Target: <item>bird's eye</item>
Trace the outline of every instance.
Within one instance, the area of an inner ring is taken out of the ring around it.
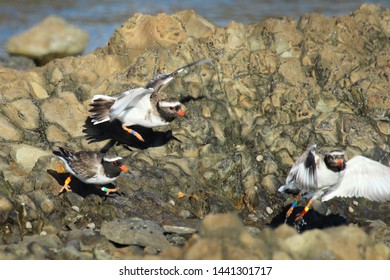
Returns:
[[[113,161],[112,163],[115,167],[118,163],[116,161]]]
[[[169,107],[170,110],[174,110],[174,107],[170,106],[172,107]]]

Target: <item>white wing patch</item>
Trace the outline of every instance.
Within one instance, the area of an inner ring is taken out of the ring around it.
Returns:
[[[95,95],[92,99],[92,103],[97,100],[102,99],[102,100],[106,100],[110,101],[111,100],[115,101],[116,99],[115,97],[104,95]]]
[[[147,95],[151,95],[152,94],[154,90],[153,89],[137,88],[138,89],[133,89],[123,92],[117,99],[113,105],[110,109],[110,120],[113,120],[117,118],[122,114],[124,110],[131,110],[131,108],[135,107],[140,100]]]
[[[177,101],[172,101],[174,102],[168,101],[160,101],[159,104],[162,107],[172,107],[181,106],[181,103]]]
[[[305,167],[305,163],[308,156],[311,150],[316,148],[313,146],[306,150],[298,159],[294,164],[291,169],[286,179],[286,184],[282,186],[278,189],[279,193],[289,189],[292,190],[300,190],[304,193],[314,191],[317,189],[317,184],[316,171],[310,171],[310,169]],[[318,164],[318,156],[313,152],[315,159],[315,163]],[[314,168],[315,166],[311,167]]]
[[[124,159],[123,158],[118,156],[119,157],[104,157],[104,160],[108,162],[112,162],[120,160]]]
[[[335,186],[331,192],[322,197],[322,201],[326,201],[334,197],[364,197],[370,200],[377,201],[390,201],[390,168],[378,162],[362,156],[356,156],[347,162],[347,166],[344,175],[340,180],[339,184]]]

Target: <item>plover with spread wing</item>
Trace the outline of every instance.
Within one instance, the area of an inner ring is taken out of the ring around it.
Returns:
[[[309,194],[311,197],[303,212],[297,215],[296,220],[300,220],[307,212],[315,199],[319,198],[323,201],[327,201],[335,197],[363,197],[373,201],[379,201],[381,202],[390,200],[390,168],[376,161],[360,155],[346,161],[344,157],[344,152],[340,151],[334,151],[321,155],[316,154],[317,145],[314,145],[305,151],[292,167],[286,179],[286,184],[279,188],[278,192],[292,192],[299,193],[297,198],[304,194]],[[286,215],[288,217],[297,204],[297,200],[295,200]]]
[[[161,88],[177,76],[180,72],[184,71],[190,67],[199,65],[213,61],[212,59],[208,58],[191,63],[168,74],[159,74],[147,83],[145,87],[138,88],[129,90],[124,92],[118,96],[96,95],[93,97],[90,111],[93,124],[98,124],[104,122],[112,121],[116,119],[120,120],[122,124],[122,129],[135,136],[141,141],[144,141],[143,137],[135,130],[128,128],[129,126],[138,125],[149,128],[153,127],[166,125],[173,121],[177,116],[185,117],[185,113],[182,110],[182,105],[178,100],[172,99],[164,99],[160,93]]]

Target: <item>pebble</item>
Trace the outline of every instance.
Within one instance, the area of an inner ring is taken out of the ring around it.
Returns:
[[[191,234],[197,232],[197,230],[193,228],[177,226],[164,225],[163,228],[166,232],[172,233],[183,234]]]
[[[259,162],[263,161],[264,158],[263,155],[259,155],[256,157],[256,161]]]
[[[77,206],[74,205],[71,207],[74,211],[79,212],[80,212],[80,208]]]
[[[250,233],[254,236],[258,236],[261,232],[261,230],[259,228],[250,226],[245,227],[248,229],[249,233]]]
[[[353,200],[355,201],[351,202],[356,206],[360,205],[359,204],[358,201]]]
[[[32,229],[32,226],[31,222],[27,221],[25,225],[26,229]]]
[[[95,223],[89,223],[88,225],[87,223],[87,228],[93,230],[97,227],[96,226]]]
[[[266,211],[270,216],[274,211],[271,209],[273,208],[267,207],[266,206]]]
[[[182,236],[176,235],[168,238],[170,243],[171,244],[175,246],[182,246],[186,244],[187,240],[187,239]]]
[[[249,219],[254,222],[257,222],[259,219],[257,215],[253,214],[249,214],[248,216],[248,220]]]
[[[184,219],[188,219],[188,218],[192,217],[192,215],[190,211],[186,210],[180,210],[178,213],[179,216]]]
[[[348,210],[350,213],[354,213],[354,209],[350,206],[349,205]]]

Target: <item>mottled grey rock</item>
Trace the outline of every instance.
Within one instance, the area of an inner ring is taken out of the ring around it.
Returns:
[[[150,246],[155,248],[160,251],[169,248],[169,243],[163,234],[163,229],[153,221],[148,221],[128,219],[123,219],[121,220],[116,220],[112,221],[102,224],[101,230],[101,234],[105,236],[109,240],[119,244],[126,245],[137,245],[145,247]]]

